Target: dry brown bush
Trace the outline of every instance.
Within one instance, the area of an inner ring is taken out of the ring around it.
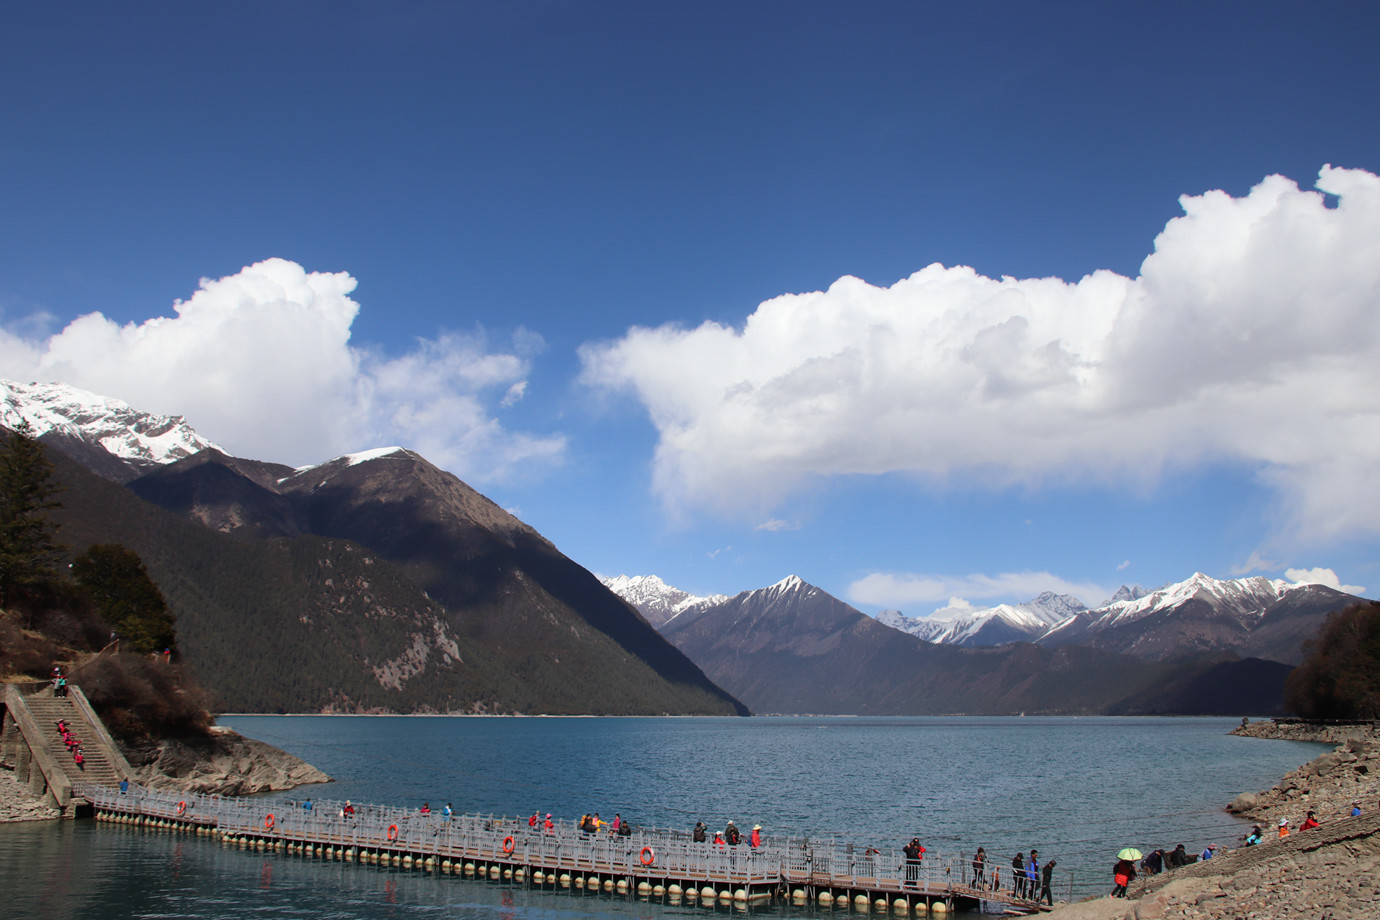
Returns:
[[[208,732],[211,724],[207,695],[183,669],[146,656],[124,653],[107,653],[96,657],[80,667],[74,678],[100,714],[112,733],[128,741],[140,741],[152,737],[201,735]]]

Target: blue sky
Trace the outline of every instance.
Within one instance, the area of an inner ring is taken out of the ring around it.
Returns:
[[[925,614],[957,598],[981,606],[1059,589],[1096,604],[1123,582],[1155,586],[1193,574],[1319,577],[1361,591],[1380,582],[1380,499],[1372,484],[1380,437],[1380,125],[1374,117],[1380,11],[1368,3],[298,3],[38,4],[8,11],[0,51],[0,376],[62,381],[187,420],[233,453],[301,465],[384,444],[411,446],[515,512],[596,573],[655,574],[693,593],[734,593],[796,574],[863,609]]]

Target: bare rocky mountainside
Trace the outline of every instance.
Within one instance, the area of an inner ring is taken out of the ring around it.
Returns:
[[[301,470],[227,455],[195,437],[180,419],[149,418],[116,401],[46,388],[36,409],[25,386],[3,388],[5,421],[27,420],[46,447],[63,490],[53,518],[71,557],[94,544],[120,543],[139,555],[176,616],[179,651],[224,712],[438,712],[619,714],[746,714],[746,708],[714,684],[626,603],[532,529],[454,477],[407,450],[374,450]]]

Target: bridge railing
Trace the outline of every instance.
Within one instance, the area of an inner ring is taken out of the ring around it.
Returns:
[[[390,850],[446,858],[540,866],[551,870],[729,881],[746,885],[783,883],[867,889],[910,889],[931,894],[970,890],[966,861],[958,856],[926,853],[919,865],[907,865],[901,849],[882,849],[826,838],[767,837],[758,848],[694,842],[686,831],[643,827],[629,836],[582,833],[573,822],[558,821],[550,831],[530,827],[526,819],[492,815],[419,813],[416,809],[356,803],[350,815],[343,800],[272,800],[156,791],[131,783],[121,788],[83,784],[79,791],[98,808],[167,819],[215,825],[223,833],[254,835],[362,849]]]

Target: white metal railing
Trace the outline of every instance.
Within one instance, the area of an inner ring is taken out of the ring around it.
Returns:
[[[727,882],[743,886],[776,885],[908,891],[930,896],[974,896],[1010,902],[1012,895],[1008,878],[1000,891],[991,889],[991,866],[986,884],[974,886],[967,858],[926,853],[918,865],[908,865],[901,849],[880,849],[832,839],[766,837],[760,847],[693,842],[689,833],[676,829],[643,828],[628,836],[582,833],[573,822],[557,821],[551,830],[530,827],[527,820],[503,816],[423,814],[414,809],[356,803],[349,815],[342,800],[265,800],[202,794],[159,792],[130,782],[121,788],[84,783],[76,790],[100,810],[212,826],[221,833],[438,858],[510,864],[559,871]],[[1022,901],[1034,901],[1034,891]]]

